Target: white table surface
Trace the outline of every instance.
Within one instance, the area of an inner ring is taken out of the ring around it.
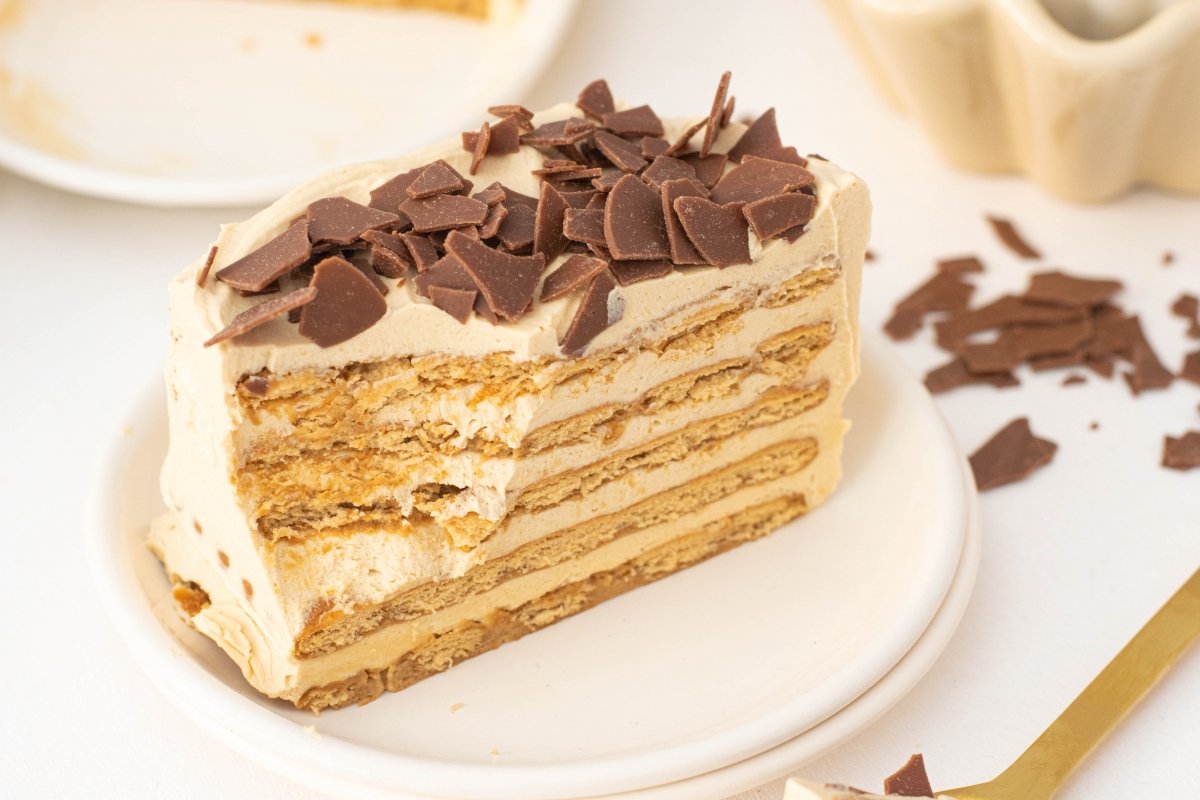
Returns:
[[[164,211],[73,197],[0,173],[0,349],[6,367],[0,388],[0,591],[7,617],[0,659],[0,796],[15,797],[317,798],[205,737],[147,684],[98,608],[81,549],[81,530],[91,524],[84,501],[97,476],[101,447],[116,434],[133,395],[159,371],[166,340],[166,280],[208,246],[220,222],[244,217],[249,210]],[[1200,388],[1187,383],[1134,400],[1120,380],[1060,389],[1061,374],[1027,375],[1018,389],[967,388],[937,399],[965,451],[971,451],[1011,417],[1028,414],[1036,432],[1061,444],[1053,464],[1022,484],[984,494],[984,558],[975,595],[956,638],[924,682],[874,726],[816,762],[796,766],[799,774],[873,787],[913,751],[924,751],[935,785],[959,785],[988,778],[1019,754],[1200,562],[1200,472],[1169,472],[1158,467],[1162,435],[1200,427]],[[862,322],[879,327],[892,302],[929,273],[934,257],[972,251],[987,260],[979,297],[1021,288],[1031,268],[999,247],[982,220],[985,211],[1011,215],[1052,264],[1079,273],[1120,276],[1129,284],[1120,301],[1142,314],[1150,336],[1168,365],[1176,367],[1190,344],[1166,308],[1182,288],[1200,289],[1200,201],[1142,191],[1106,207],[1066,206],[1019,179],[968,176],[943,167],[913,123],[882,105],[815,4],[791,1],[743,3],[756,17],[687,2],[589,1],[543,82],[524,101],[535,108],[571,96],[590,78],[606,76],[617,94],[673,115],[705,110],[720,71],[732,68],[740,113],[776,104],[786,141],[823,154],[862,174],[874,191],[876,263],[867,266]],[[1200,743],[1200,648],[1190,653],[1069,784],[1064,798],[1179,797],[1196,788],[1192,774]],[[925,335],[896,352],[917,373],[944,360]],[[744,796],[778,799],[781,782]],[[1168,247],[1179,255],[1168,269],[1158,261]]]

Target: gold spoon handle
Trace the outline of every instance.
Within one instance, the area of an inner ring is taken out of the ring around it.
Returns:
[[[945,791],[947,795],[957,798],[1010,798],[1014,800],[1049,800],[1088,755],[1158,681],[1200,635],[1200,569],[1189,579],[1028,749],[994,781],[974,787]]]

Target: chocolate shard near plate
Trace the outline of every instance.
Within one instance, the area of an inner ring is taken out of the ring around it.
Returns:
[[[671,261],[679,265],[696,265],[708,263],[688,238],[674,207],[675,200],[685,196],[707,198],[707,191],[695,181],[683,179],[664,182],[660,188],[663,212],[666,225]]]
[[[641,178],[655,189],[659,189],[664,181],[686,179],[698,181],[694,170],[687,162],[668,156],[664,155],[656,157],[651,165],[641,173]]]
[[[623,305],[616,282],[608,272],[604,271],[596,275],[588,285],[578,308],[566,333],[560,343],[563,352],[571,354],[581,354],[595,337],[620,320],[623,313]]]
[[[458,258],[475,282],[488,307],[501,319],[512,321],[523,315],[533,301],[538,283],[547,261],[546,257],[540,253],[527,257],[510,255],[491,248],[452,230],[446,241],[447,252]]]
[[[470,317],[473,310],[477,295],[477,291],[450,288],[441,286],[429,286],[428,295],[432,303],[464,325]]]
[[[1200,385],[1200,351],[1195,351],[1185,355],[1183,365],[1179,373],[1180,378],[1195,384]]]
[[[771,107],[753,122],[734,146],[728,151],[728,157],[735,162],[740,162],[747,156],[756,156],[769,158],[783,146],[777,127],[775,108]]]
[[[817,201],[814,196],[798,192],[794,192],[765,198],[746,204],[742,210],[751,227],[760,240],[766,240],[779,235],[793,228],[806,225],[812,218],[815,213]]]
[[[1026,241],[1010,220],[990,215],[986,218],[1000,241],[1014,253],[1024,259],[1040,259],[1041,253]]]
[[[609,263],[609,268],[620,286],[629,286],[644,281],[665,277],[673,272],[674,268],[673,264],[667,260],[641,260],[637,261],[614,261]]]
[[[698,153],[686,153],[679,158],[691,165],[696,174],[697,178],[706,188],[711,189],[721,178],[728,160],[728,156],[724,154],[711,154],[707,156],[702,156]]]
[[[1024,299],[1035,302],[1068,307],[1094,307],[1107,302],[1123,288],[1121,282],[1113,280],[1088,279],[1071,276],[1059,271],[1034,274],[1031,278],[1029,286],[1024,295]]]
[[[884,782],[884,794],[922,798],[930,798],[934,796],[926,770],[922,754],[914,754],[909,759],[899,770],[886,778]]]
[[[294,309],[300,308],[315,299],[317,290],[310,286],[298,289],[281,296],[264,301],[240,313],[224,328],[205,342],[203,346],[208,347],[244,334]]]
[[[1162,466],[1166,468],[1183,471],[1200,467],[1200,431],[1188,431],[1179,437],[1165,436],[1163,445]]]
[[[568,241],[563,232],[565,214],[569,206],[561,193],[548,183],[543,181],[535,218],[534,227],[533,252],[542,254],[548,262],[552,260],[565,250]]]
[[[307,218],[300,218],[281,234],[247,255],[216,272],[216,279],[240,291],[258,292],[265,289],[279,278],[308,260],[311,254],[311,243],[309,239],[309,224]]]
[[[969,343],[961,346],[958,351],[970,370],[977,372],[996,372],[1011,371],[1031,358],[1072,353],[1089,341],[1095,331],[1090,320],[1083,319],[1052,325],[1030,326],[1016,326],[1003,330],[993,343]]]
[[[751,263],[748,235],[748,225],[740,207],[733,205],[721,205],[701,197],[683,196],[674,201],[674,209],[691,243],[708,263],[721,267]]]
[[[636,173],[646,167],[649,162],[642,157],[641,150],[626,140],[605,130],[596,130],[594,139],[597,148],[614,166],[626,173]]]
[[[443,161],[436,161],[426,166],[406,188],[406,192],[411,199],[419,199],[461,191],[466,188],[463,177]]]
[[[974,286],[963,281],[959,273],[938,272],[908,295],[898,302],[892,316],[885,325],[885,330],[893,339],[902,340],[909,338],[919,329],[926,314],[935,311],[956,311],[966,308],[974,291]]]
[[[731,72],[725,71],[719,80],[713,101],[708,115],[704,121],[704,133],[699,153],[702,158],[710,154],[711,148],[721,124],[721,120],[725,109],[727,93],[731,77]]]
[[[606,242],[604,230],[604,213],[602,209],[582,209],[568,208],[565,213],[563,228],[563,233],[569,240],[585,243],[592,243],[606,246]]]
[[[620,135],[629,135],[662,137],[664,130],[662,122],[649,105],[643,105],[625,110],[606,113],[602,117],[603,126],[614,133]]]
[[[540,298],[541,302],[549,302],[569,294],[582,287],[598,274],[606,269],[608,265],[604,260],[580,254],[569,256],[557,269],[547,275],[543,283]]]
[[[940,272],[947,272],[959,274],[976,273],[981,273],[985,271],[982,261],[977,256],[963,256],[959,257],[943,259],[936,262],[936,269]]]
[[[383,211],[356,203],[344,197],[331,197],[318,200],[309,205],[307,212],[309,238],[313,243],[328,242],[339,244],[350,244],[360,237],[367,230],[383,228],[398,222],[400,218],[397,214]]]
[[[988,384],[995,388],[1007,388],[1019,385],[1019,381],[1011,372],[975,373],[969,370],[965,362],[960,358],[956,358],[928,372],[924,379],[924,384],[931,394],[941,394],[963,386],[982,384]]]
[[[1037,469],[1051,462],[1058,446],[1051,441],[1036,437],[1031,430],[1028,418],[1022,417],[1012,421],[998,432],[975,452],[969,458],[978,489],[983,491],[1022,480]]]
[[[633,175],[626,175],[610,190],[605,210],[605,235],[608,249],[616,260],[669,259],[670,251],[659,193]]]
[[[740,165],[724,175],[712,188],[712,201],[722,205],[738,202],[748,203],[768,197],[812,186],[815,177],[806,169],[797,165],[751,156],[747,156]]]
[[[304,306],[300,315],[298,333],[323,348],[331,347],[346,341],[369,329],[386,313],[387,303],[370,279],[345,259],[333,256],[316,265],[311,286],[316,290],[316,296]]]
[[[615,110],[614,98],[606,81],[600,78],[588,84],[580,93],[574,105],[590,116],[600,119],[606,114],[611,113]]]
[[[414,231],[418,233],[427,233],[448,230],[472,224],[477,225],[483,224],[487,216],[488,206],[484,203],[466,196],[451,194],[440,194],[420,199],[410,199],[401,204],[401,210],[412,222]]]

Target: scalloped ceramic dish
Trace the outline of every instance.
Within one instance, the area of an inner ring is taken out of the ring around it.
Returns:
[[[1054,195],[1078,202],[1107,201],[1140,182],[1185,193],[1200,191],[1200,0],[823,0],[827,8],[882,92],[895,106],[913,115],[948,161],[964,169],[987,172],[1022,171]]]

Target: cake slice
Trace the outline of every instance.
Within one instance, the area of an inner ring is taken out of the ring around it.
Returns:
[[[768,532],[821,504],[839,481],[843,400],[858,371],[857,296],[869,225],[868,192],[852,174],[781,144],[772,109],[747,127],[730,121],[726,74],[707,118],[662,120],[647,106],[618,109],[602,80],[585,87],[578,100],[535,115],[518,106],[501,106],[478,131],[404,159],[354,166],[323,176],[240,224],[225,226],[210,252],[171,283],[171,346],[167,364],[170,446],[161,477],[168,513],[153,525],[150,540],[191,623],[225,650],[259,692],[314,710],[365,702]]]

